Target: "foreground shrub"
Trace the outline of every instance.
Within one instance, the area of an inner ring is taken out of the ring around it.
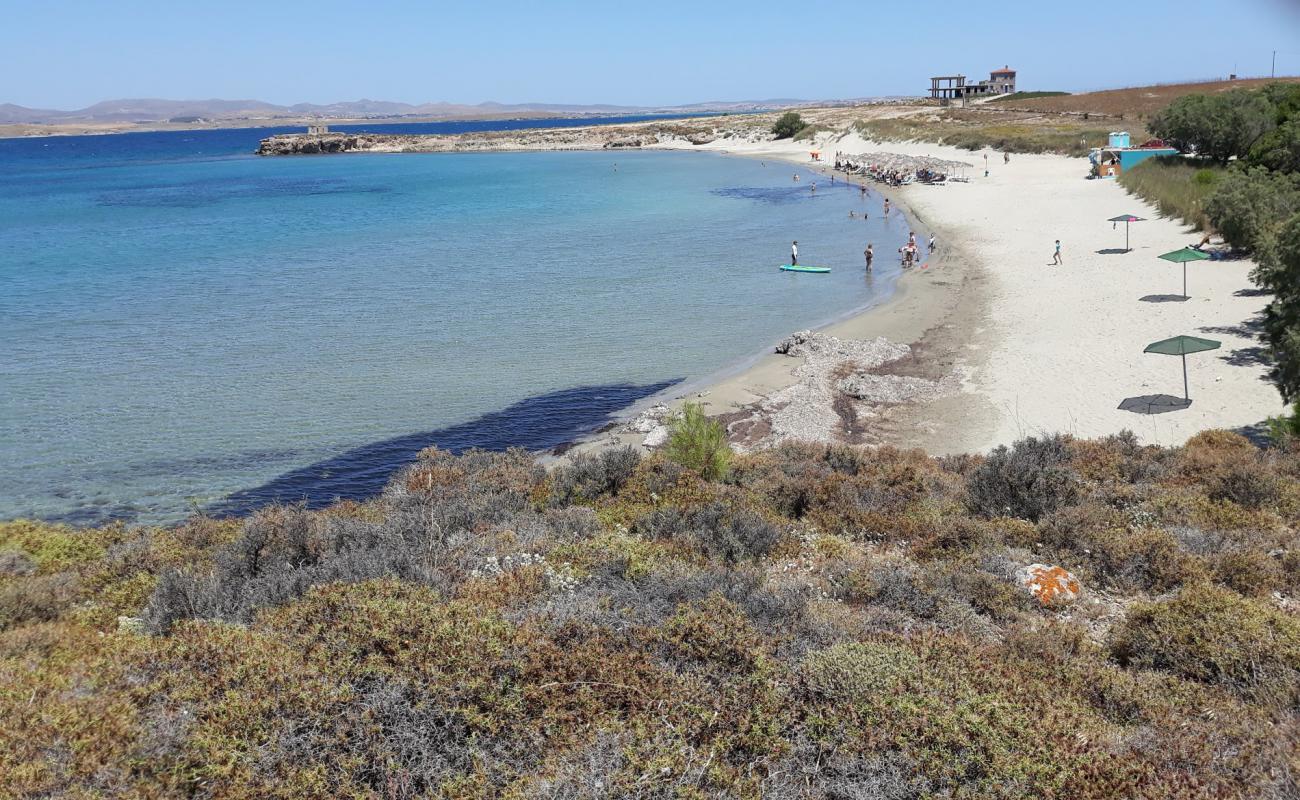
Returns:
[[[843,644],[809,654],[800,666],[800,677],[805,690],[822,699],[832,702],[860,702],[870,695],[896,691],[908,673],[915,672],[920,665],[915,655],[907,650],[884,643],[868,642]]]
[[[1185,588],[1175,599],[1134,606],[1111,640],[1111,651],[1122,664],[1145,669],[1159,669],[1204,682],[1227,686],[1254,700],[1281,707],[1294,707],[1300,703],[1300,622],[1260,602],[1248,600],[1227,589],[1206,585]]]
[[[1035,521],[1057,509],[1075,502],[1078,496],[1078,476],[1070,466],[1071,453],[1064,437],[1056,435],[1041,439],[1031,437],[1016,442],[1011,449],[1001,446],[994,450],[975,471],[968,484],[968,505],[972,511],[986,517],[1010,516]]]
[[[718,558],[730,564],[763,558],[770,553],[781,537],[781,532],[774,524],[756,512],[746,509],[732,509],[720,502],[715,502],[688,512],[669,507],[657,509],[636,521],[635,532],[654,539],[673,539],[690,543],[712,558]]]
[[[582,454],[575,457],[568,465],[557,468],[552,475],[552,502],[562,505],[616,495],[632,476],[641,460],[639,452],[630,446],[605,450],[596,455]]]
[[[617,452],[544,473],[529,454],[427,451],[376,499],[315,512],[280,506],[239,521],[196,520],[174,529],[49,530],[19,522],[0,534],[0,797],[200,797],[568,798],[1100,798],[1278,800],[1300,796],[1300,623],[1271,594],[1300,592],[1300,452],[1258,450],[1233,433],[1201,433],[1184,448],[1141,447],[1132,437],[1021,444],[995,458],[930,458],[919,452],[793,444],[738,458],[726,484],[665,459]],[[1090,598],[1062,613],[1043,609],[1013,580],[1018,569],[1039,561],[1078,573]],[[1077,496],[1026,509],[1031,462],[1052,470]],[[990,520],[964,507],[979,492],[1004,497]],[[154,636],[118,615],[138,616],[147,596]],[[1278,481],[1276,503],[1251,484],[1268,476]],[[1155,603],[1132,596],[1175,592]]]
[[[685,403],[681,413],[670,422],[666,454],[670,460],[696,471],[707,480],[719,480],[726,477],[729,471],[732,454],[723,426],[705,415],[702,405],[697,403]]]

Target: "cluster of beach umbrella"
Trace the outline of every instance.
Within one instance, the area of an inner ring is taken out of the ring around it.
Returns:
[[[867,154],[856,154],[840,153],[840,159],[874,166],[886,171],[913,172],[924,169],[946,173],[952,173],[971,166],[969,163],[926,156],[916,156],[885,152],[875,152]]]
[[[1219,341],[1186,335],[1181,335],[1148,344],[1144,349],[1144,353],[1175,355],[1181,358],[1184,383],[1184,395],[1182,408],[1191,404],[1187,372],[1186,355],[1218,349],[1222,345]],[[1211,256],[1190,246],[1159,255],[1162,260],[1183,265],[1183,299],[1189,299],[1187,292],[1187,263],[1196,261],[1207,260]],[[1131,252],[1129,233],[1129,224],[1145,220],[1132,214],[1124,214],[1109,219],[1113,224],[1124,223],[1126,227],[1126,243],[1125,252]]]

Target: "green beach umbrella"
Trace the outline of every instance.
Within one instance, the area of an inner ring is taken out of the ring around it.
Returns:
[[[1208,254],[1190,247],[1185,247],[1181,249],[1160,255],[1159,258],[1170,262],[1183,264],[1183,296],[1187,298],[1186,273],[1186,263],[1192,261],[1206,260],[1210,258]]]
[[[1126,226],[1126,251],[1131,251],[1129,244],[1129,224],[1133,222],[1144,221],[1144,218],[1129,214],[1126,214],[1115,217],[1109,219],[1112,223],[1125,222]]]
[[[1208,351],[1220,348],[1222,342],[1190,336],[1181,335],[1167,339],[1155,342],[1146,346],[1143,353],[1152,353],[1181,356],[1182,360],[1184,383],[1184,399],[1190,402],[1187,377],[1186,354]]]

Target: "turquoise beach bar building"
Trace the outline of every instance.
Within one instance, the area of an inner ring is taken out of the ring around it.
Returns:
[[[1161,140],[1153,139],[1137,147],[1131,147],[1130,134],[1126,131],[1110,132],[1108,144],[1105,148],[1093,148],[1089,155],[1093,176],[1106,178],[1115,177],[1130,169],[1145,160],[1155,156],[1177,155],[1179,151],[1169,146]]]

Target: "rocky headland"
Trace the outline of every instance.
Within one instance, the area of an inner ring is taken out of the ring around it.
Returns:
[[[742,142],[751,141],[762,133],[749,124],[720,127],[712,119],[668,123],[515,130],[446,135],[422,134],[328,133],[281,134],[262,139],[256,154],[261,155],[305,155],[355,152],[406,153],[499,151],[632,149],[655,146],[688,145],[705,145],[723,137]]]

